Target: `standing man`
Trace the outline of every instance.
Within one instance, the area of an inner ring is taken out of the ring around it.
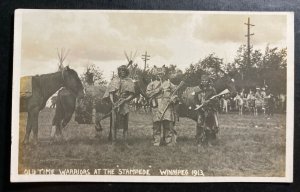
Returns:
[[[216,134],[217,134],[219,130],[219,126],[217,114],[218,108],[218,103],[217,99],[215,99],[209,100],[212,96],[216,95],[216,91],[214,87],[212,87],[212,83],[208,75],[202,75],[201,77],[200,92],[198,92],[198,102],[204,107],[201,107],[198,111],[197,129],[196,133],[196,137],[198,145],[200,145],[204,146],[212,144],[211,142],[213,142],[216,138]]]
[[[169,146],[174,146],[176,143],[176,132],[174,128],[175,122],[175,112],[174,105],[177,100],[177,95],[173,94],[176,88],[176,86],[169,81],[166,76],[166,67],[158,68],[152,73],[158,78],[153,81],[147,86],[147,90],[146,92],[149,97],[152,110],[153,130],[153,145],[156,146],[166,145]]]
[[[103,98],[105,98],[109,97],[110,101],[111,101],[113,110],[112,109],[111,117],[111,121],[110,134],[112,134],[112,143],[113,145],[116,141],[117,137],[117,130],[119,129],[123,129],[123,137],[125,146],[128,146],[127,140],[128,134],[129,107],[129,102],[134,96],[135,92],[134,83],[132,79],[128,77],[129,75],[129,71],[126,65],[123,65],[118,68],[118,77],[113,78],[108,86]]]

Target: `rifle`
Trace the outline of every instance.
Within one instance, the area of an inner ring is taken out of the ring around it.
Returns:
[[[180,83],[173,92],[170,97],[170,98],[174,96],[175,94],[185,83],[186,82],[182,81]],[[160,118],[159,117],[160,121],[161,121],[164,116],[164,115],[168,108],[171,103],[171,100],[170,100],[164,110]]]
[[[119,100],[118,100],[116,105],[114,106],[110,112],[104,115],[101,119],[102,120],[110,116],[114,110],[115,111],[117,109],[127,101],[125,99],[121,99]]]
[[[208,104],[208,103],[214,99],[230,92],[228,89],[225,89],[225,90],[216,95],[213,96],[200,105],[196,105],[196,108],[194,110],[196,111]]]

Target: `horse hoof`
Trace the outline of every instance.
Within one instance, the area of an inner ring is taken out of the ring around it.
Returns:
[[[96,125],[95,124],[95,129],[98,133],[99,132],[103,131],[102,126]]]

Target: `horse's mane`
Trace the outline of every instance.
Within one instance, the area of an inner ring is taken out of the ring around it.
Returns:
[[[71,74],[75,79],[77,82],[77,84],[80,86],[77,88],[82,89],[83,89],[83,85],[76,71],[73,69],[67,68],[69,69],[65,69],[70,73],[71,73]]]

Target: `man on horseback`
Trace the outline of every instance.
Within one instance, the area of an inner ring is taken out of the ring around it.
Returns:
[[[123,65],[118,68],[118,77],[113,78],[109,85],[103,98],[109,97],[110,100],[112,104],[113,109],[111,113],[111,125],[112,137],[112,141],[113,145],[116,141],[117,137],[117,130],[119,129],[123,129],[123,135],[124,143],[127,147],[128,146],[127,142],[128,132],[129,107],[129,101],[133,98],[135,93],[134,84],[133,80],[129,77],[129,71],[126,65]]]
[[[212,85],[211,79],[210,79],[208,75],[202,75],[201,78],[200,91],[197,93],[198,97],[198,102],[204,107],[202,107],[197,110],[198,114],[197,124],[196,137],[198,145],[204,145],[204,146],[209,144],[216,139],[216,134],[218,133],[219,127],[217,114],[218,106],[218,101],[215,99],[210,99],[211,97],[216,95],[217,94],[215,89]]]
[[[173,146],[176,144],[176,132],[174,128],[175,122],[175,112],[174,105],[178,97],[174,93],[177,87],[169,81],[166,77],[166,71],[165,66],[161,68],[157,68],[157,70],[153,72],[157,77],[157,79],[151,82],[147,87],[146,93],[150,99],[150,102],[152,110],[153,118],[152,116],[153,124],[153,145],[158,146],[162,145]],[[161,127],[163,131],[162,138],[161,136]]]

